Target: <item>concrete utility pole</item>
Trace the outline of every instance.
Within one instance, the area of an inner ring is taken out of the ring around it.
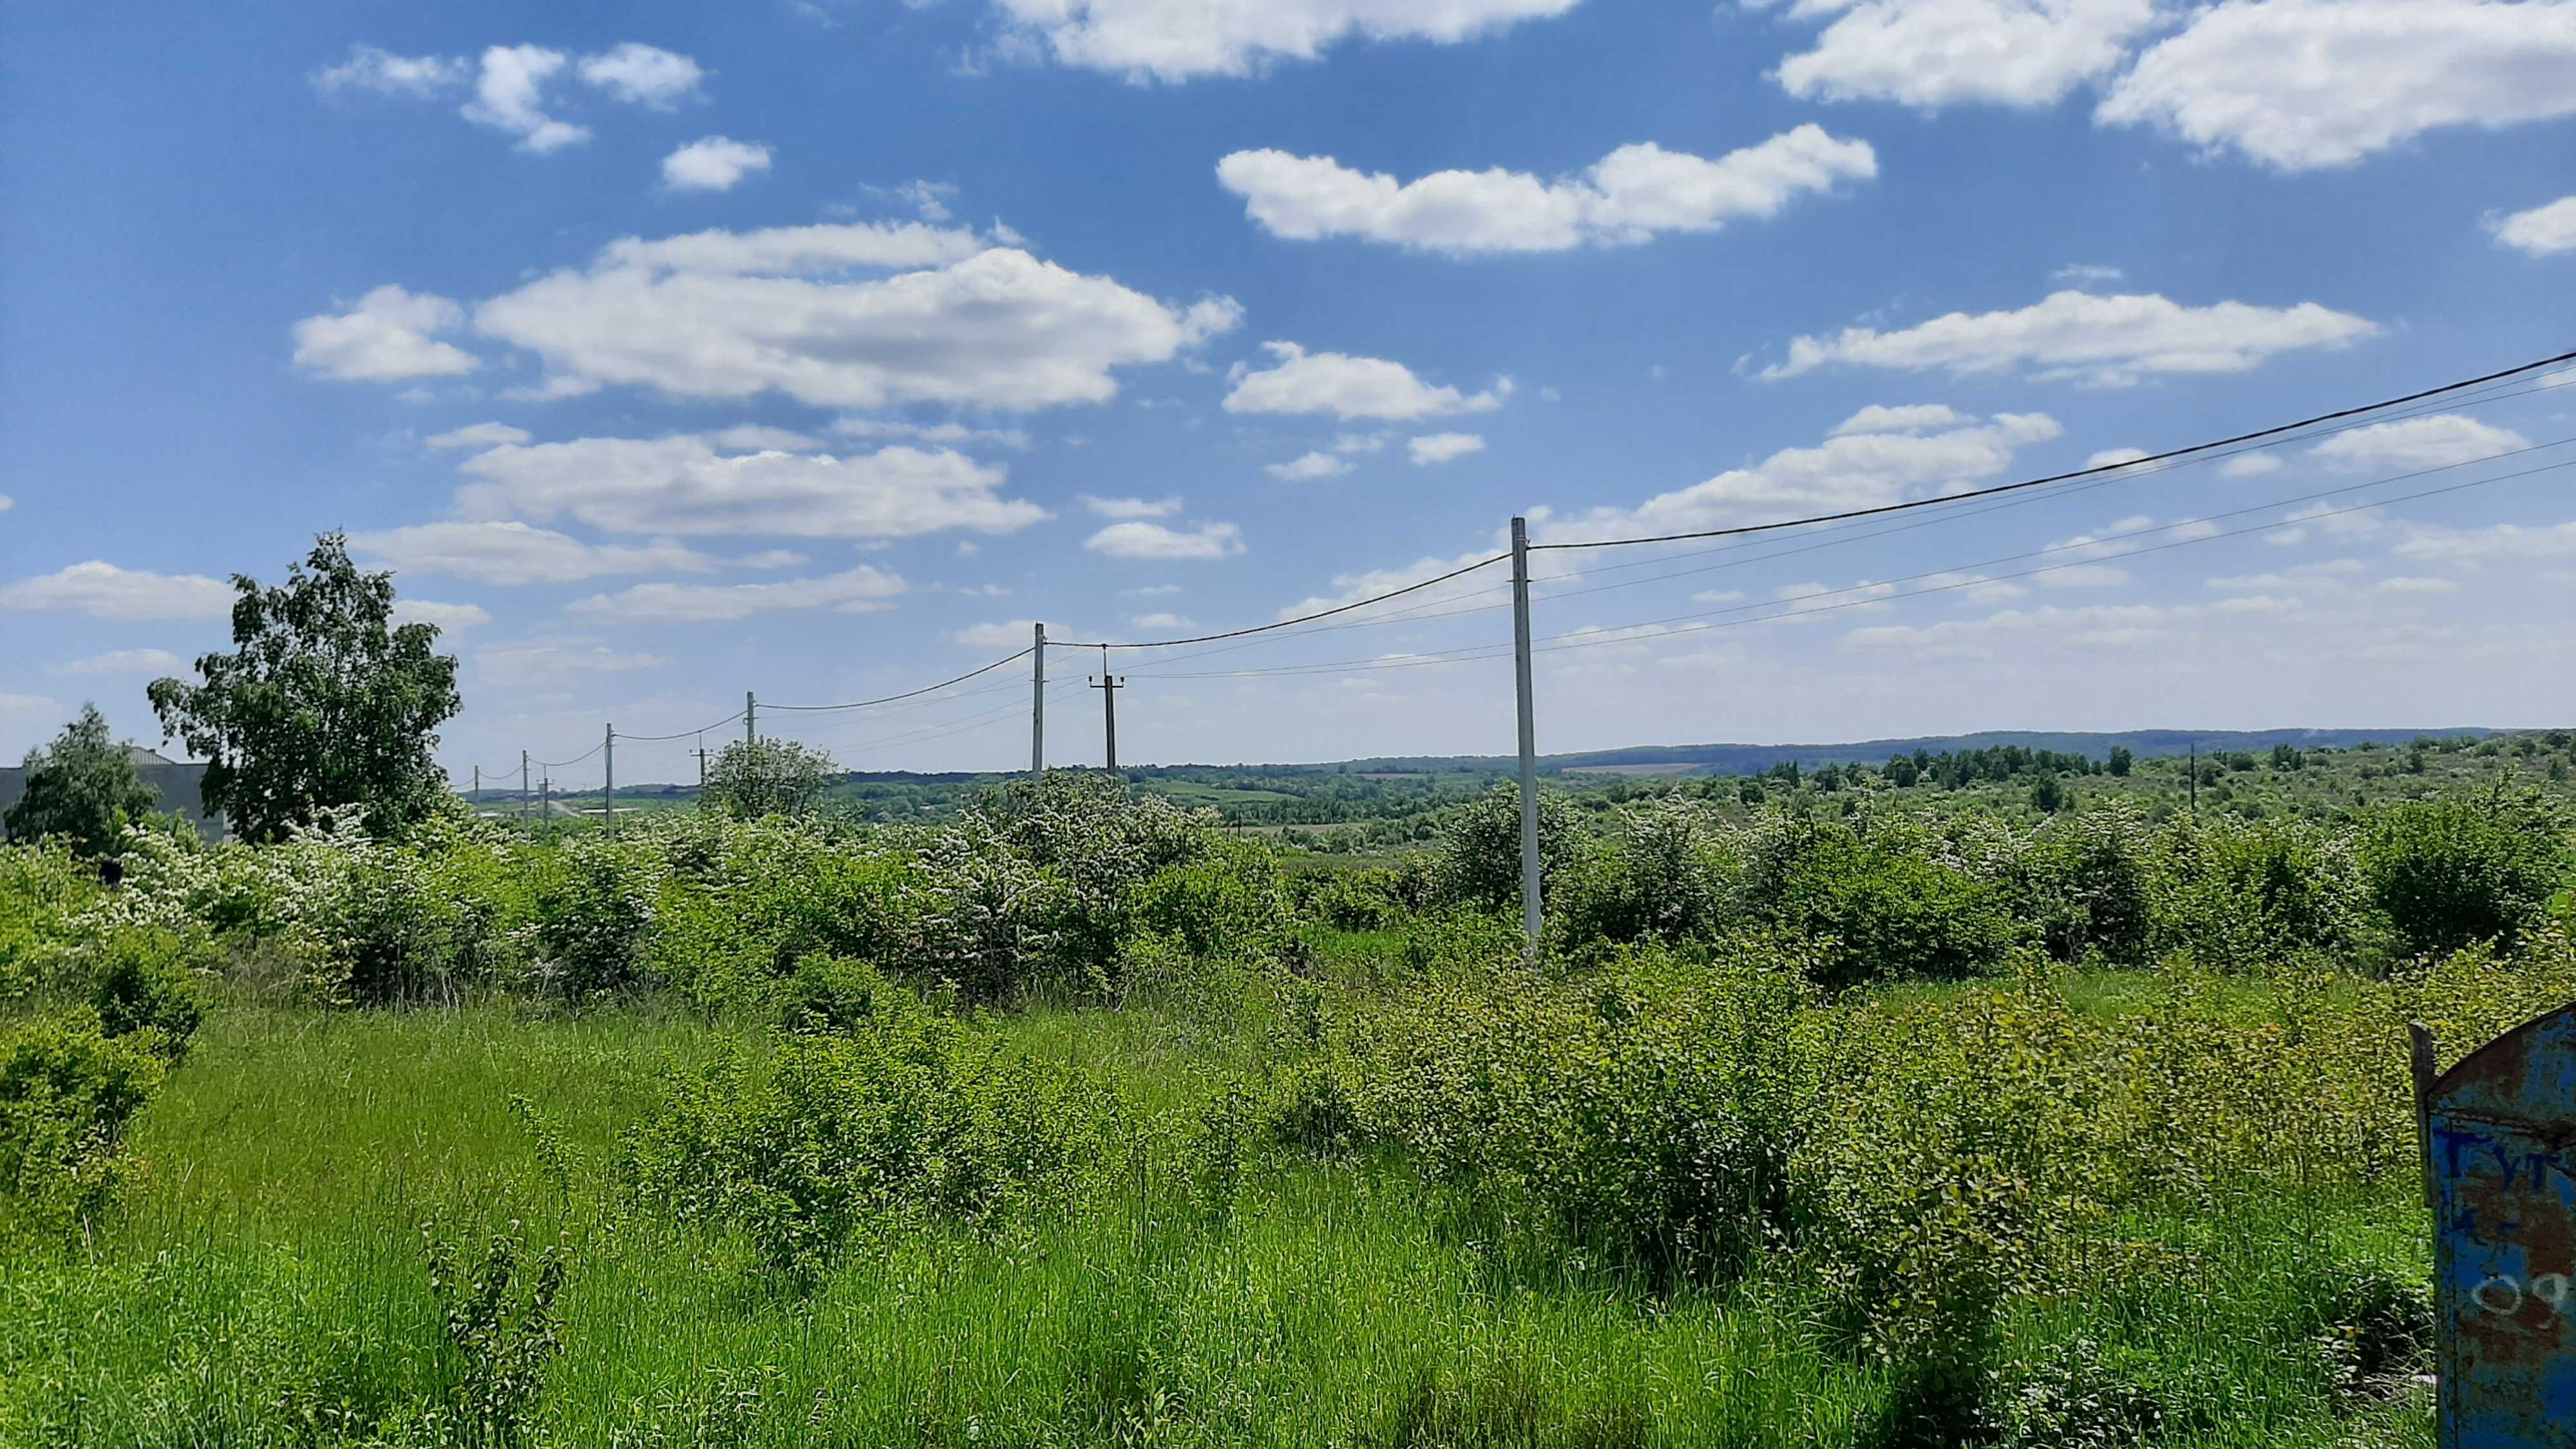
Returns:
[[[541,824],[551,815],[551,786],[550,775],[539,778],[538,811]]]
[[[1032,760],[1031,773],[1033,780],[1042,778],[1045,768],[1043,736],[1043,710],[1045,686],[1046,636],[1043,622],[1034,623],[1032,730]]]
[[[694,752],[697,760],[698,770],[698,786],[702,794],[705,787],[706,778],[707,753],[701,736],[700,744]]]
[[[1117,759],[1115,713],[1115,694],[1118,689],[1125,687],[1125,678],[1109,674],[1108,646],[1102,645],[1103,673],[1089,687],[1103,691],[1106,744],[1105,749],[1105,769],[1114,776],[1118,769]]]
[[[520,815],[523,825],[529,821],[530,796],[529,779],[529,753],[523,749],[522,754]]]
[[[605,726],[603,749],[604,753],[604,786],[603,791],[605,824],[609,832],[613,834],[615,827],[614,798],[614,732],[613,723]]]
[[[481,792],[481,773],[479,765],[473,766],[473,788],[471,798],[479,813],[479,796]]]
[[[747,690],[744,717],[744,739],[746,744],[755,743],[757,738],[756,725],[756,699],[752,691]]]
[[[1511,519],[1512,598],[1514,622],[1523,913],[1527,951],[1535,955],[1542,930],[1541,871],[1534,720],[1527,528],[1525,517]]]

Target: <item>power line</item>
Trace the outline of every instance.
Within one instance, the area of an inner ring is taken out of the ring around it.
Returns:
[[[937,692],[1028,657],[1035,649],[1031,646],[939,684],[876,699],[829,705],[767,705],[769,709],[799,712],[820,712],[853,710],[880,706]]]
[[[1371,598],[1356,601],[1295,618],[1219,633],[1150,642],[1048,641],[1051,646],[1090,649],[1138,649],[1161,648],[1215,642],[1268,633],[1340,615],[1416,592],[1506,560],[1509,554],[1497,554]]]
[[[664,742],[694,737],[710,730],[722,727],[742,718],[743,712],[738,710],[724,718],[701,726],[661,735],[620,734],[616,737],[622,741],[649,742]]]
[[[1532,551],[1614,547],[1743,535],[1871,517],[1962,502],[2091,477],[2136,470],[2145,465],[2207,453],[2488,384],[2503,379],[2576,360],[2576,351],[2371,404],[2337,410],[2294,422],[2138,458],[1959,493],[1784,521],[1645,537],[1531,545]]]

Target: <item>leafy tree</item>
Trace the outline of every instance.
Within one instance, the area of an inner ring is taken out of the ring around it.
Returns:
[[[94,704],[84,704],[81,714],[47,747],[30,751],[25,758],[24,794],[5,813],[5,827],[11,839],[61,838],[82,854],[96,856],[113,854],[125,826],[150,814],[158,802],[157,792],[143,783],[132,759],[111,738],[107,723]]]
[[[725,747],[710,764],[701,804],[739,820],[777,814],[800,814],[814,809],[838,768],[828,754],[792,741],[770,739],[738,742]]]
[[[273,841],[327,809],[361,807],[370,830],[388,835],[427,817],[447,796],[444,774],[433,760],[437,726],[460,710],[455,657],[434,653],[435,625],[390,623],[395,593],[390,572],[363,573],[350,560],[343,534],[324,534],[282,587],[264,587],[247,575],[234,576],[233,653],[204,655],[196,662],[203,684],[168,677],[154,682],[148,693],[166,731],[209,760],[201,788],[207,807],[224,811],[238,835],[255,842]]]
[[[2064,808],[2068,802],[2068,795],[2058,776],[2052,773],[2041,775],[2032,788],[2030,795],[2031,802],[2035,808],[2044,813],[2054,813]]]
[[[2364,846],[2363,861],[2373,896],[2411,952],[2445,952],[2495,937],[2510,943],[2537,918],[2559,880],[2558,846],[2553,822],[2535,808],[2486,807],[2460,800],[2393,803],[2377,820]]]
[[[2130,775],[2133,765],[2133,752],[2125,746],[2114,746],[2109,753],[2107,771],[2115,777],[2125,778]]]

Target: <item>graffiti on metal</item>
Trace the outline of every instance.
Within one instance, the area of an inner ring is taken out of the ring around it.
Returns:
[[[2437,1315],[2440,1327],[2439,1410],[2442,1449],[2524,1449],[2528,1446],[2576,1446],[2576,1005],[2524,1025],[2478,1049],[2437,1079],[2429,1071],[2429,1038],[2419,1036],[2418,1059],[2429,1199],[2434,1211]]]

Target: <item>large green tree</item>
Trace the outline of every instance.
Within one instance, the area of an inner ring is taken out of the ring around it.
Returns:
[[[125,826],[153,812],[159,794],[142,781],[133,759],[111,737],[107,722],[94,704],[84,704],[81,713],[49,746],[30,751],[25,758],[25,791],[0,820],[11,839],[61,838],[84,855],[114,854]]]
[[[236,834],[253,841],[273,840],[330,808],[363,807],[370,830],[388,834],[426,817],[447,796],[446,780],[433,758],[437,727],[460,709],[455,658],[434,652],[437,629],[425,623],[392,624],[394,590],[391,573],[361,571],[351,562],[343,535],[326,533],[280,587],[265,587],[246,575],[234,576],[233,653],[209,653],[196,661],[202,684],[169,677],[153,682],[148,693],[166,731],[208,762],[201,791],[207,808],[223,810]]]
[[[802,814],[816,807],[838,770],[828,753],[786,740],[763,739],[731,743],[709,764],[701,798],[702,806],[743,820],[773,814]]]

